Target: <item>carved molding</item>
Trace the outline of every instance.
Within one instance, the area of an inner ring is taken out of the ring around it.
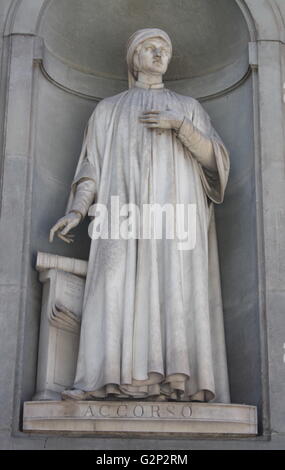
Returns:
[[[81,71],[64,62],[53,54],[43,43],[42,48],[42,58],[40,61],[40,69],[45,78],[56,86],[64,90],[69,93],[94,101],[98,101],[104,98],[121,92],[128,88],[127,81],[120,80],[88,74]],[[204,76],[166,82],[166,86],[175,91],[182,94],[188,94],[201,101],[209,100],[228,93],[241,85],[249,76],[251,72],[249,61],[248,53],[246,52],[241,58],[228,66],[216,72]]]
[[[282,27],[284,21],[276,0],[268,0],[266,3],[259,0],[235,0],[242,12],[247,22],[251,35],[251,40],[255,40],[255,34],[257,34],[259,39],[267,39],[284,41],[285,32]],[[5,34],[39,34],[44,20],[44,13],[53,0],[14,0],[10,14],[10,20],[7,24]]]

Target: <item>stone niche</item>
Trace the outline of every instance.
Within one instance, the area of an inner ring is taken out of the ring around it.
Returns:
[[[69,246],[58,240],[51,246],[48,242],[48,230],[64,212],[70,185],[80,151],[85,124],[99,100],[126,89],[127,79],[124,53],[126,40],[137,29],[145,27],[158,27],[166,30],[173,39],[174,57],[166,78],[168,87],[176,91],[199,99],[210,115],[214,125],[229,149],[231,156],[231,174],[224,204],[216,209],[228,361],[232,404],[258,406],[261,414],[261,375],[259,334],[260,322],[258,295],[258,259],[257,254],[256,209],[253,86],[253,76],[249,58],[250,37],[245,19],[235,0],[152,0],[108,0],[52,0],[44,3],[38,27],[39,57],[34,85],[36,90],[33,108],[36,116],[32,199],[31,256],[34,260],[29,269],[29,286],[30,300],[24,344],[25,356],[22,389],[22,401],[28,401],[46,388],[36,384],[35,373],[37,366],[41,300],[41,287],[35,267],[35,254],[39,251],[87,260],[89,247],[86,222],[77,230],[75,245]],[[42,417],[43,409],[32,402],[25,405],[25,418]],[[56,401],[56,413],[63,417],[62,405]],[[192,405],[198,419],[203,418],[197,405]],[[253,423],[254,419],[249,408],[247,423]],[[212,404],[207,407],[210,414],[217,404]],[[206,432],[198,426],[195,432]],[[78,413],[81,405],[74,405]],[[181,432],[188,432],[186,425]],[[171,423],[167,429],[172,432]],[[45,410],[49,414],[50,405]]]

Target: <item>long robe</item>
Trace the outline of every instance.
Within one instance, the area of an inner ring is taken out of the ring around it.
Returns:
[[[192,250],[178,250],[177,240],[136,239],[120,240],[92,239],[86,283],[77,369],[74,388],[88,392],[90,397],[146,398],[163,396],[176,400],[189,400],[230,402],[217,247],[213,203],[222,203],[229,173],[229,159],[227,151],[212,126],[209,117],[197,101],[166,89],[146,89],[135,87],[127,91],[101,101],[90,118],[81,155],[72,186],[71,200],[79,182],[86,177],[96,182],[96,202],[110,207],[111,196],[119,196],[121,204],[134,203],[140,208],[145,204],[196,204],[197,211],[196,228],[196,247]],[[160,131],[147,129],[139,120],[140,113],[152,109],[164,110],[171,109],[182,112],[203,135],[211,139],[217,167],[215,174],[200,165],[187,146],[187,138],[181,139],[171,130]]]

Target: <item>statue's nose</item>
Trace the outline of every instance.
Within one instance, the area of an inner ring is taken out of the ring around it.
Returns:
[[[156,48],[155,51],[155,56],[157,56],[161,57],[162,53],[161,49],[160,48]]]

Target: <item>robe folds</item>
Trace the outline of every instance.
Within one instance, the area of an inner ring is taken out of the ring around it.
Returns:
[[[196,204],[196,244],[193,250],[178,250],[177,239],[97,239],[91,241],[90,253],[83,309],[79,353],[74,388],[88,393],[87,397],[147,398],[163,396],[169,399],[180,400],[216,401],[222,403],[230,403],[216,234],[213,203],[222,203],[229,172],[229,156],[222,142],[216,133],[207,114],[196,100],[178,94],[167,89],[146,89],[135,87],[120,94],[101,101],[90,118],[72,187],[69,210],[78,184],[87,178],[92,179],[96,186],[96,203],[103,204],[110,209],[111,196],[119,196],[121,204],[135,204],[140,208],[145,204]],[[217,168],[215,172],[202,167],[192,153],[183,128],[180,135],[171,130],[148,129],[138,120],[143,111],[172,109],[183,113],[204,136],[211,140]]]

